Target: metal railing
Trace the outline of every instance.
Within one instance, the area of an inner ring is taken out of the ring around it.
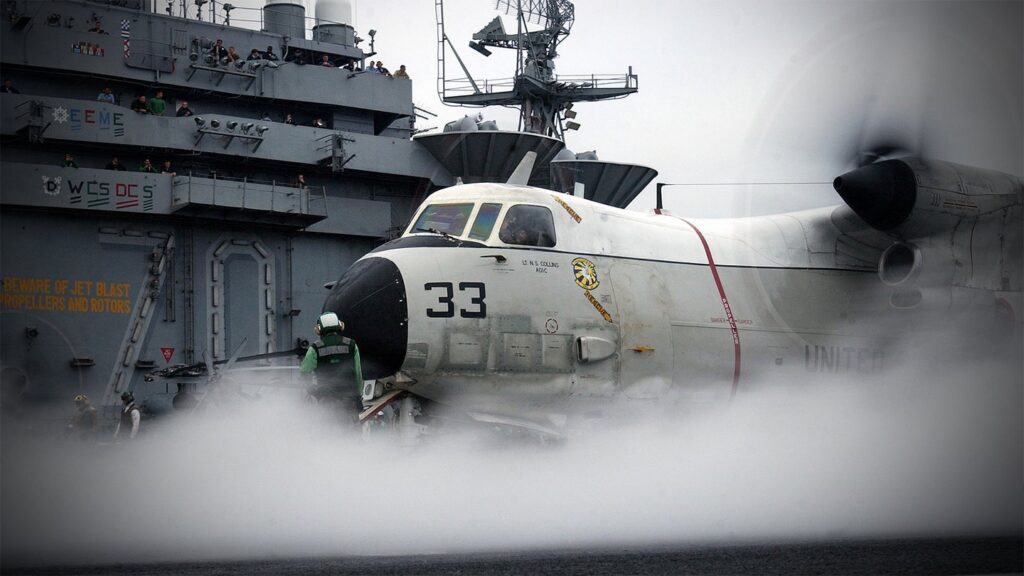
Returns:
[[[180,206],[186,204],[197,204],[257,211],[322,216],[327,217],[326,187],[322,186],[309,186],[301,187],[279,183],[275,180],[265,181],[242,178],[233,178],[217,176],[203,177],[190,174],[175,176],[172,183],[172,206]]]
[[[221,24],[240,28],[264,30],[265,26],[264,16],[266,11],[275,12],[274,6],[258,8],[232,5],[228,2],[220,2],[216,0],[210,0],[207,7],[198,7],[189,2],[182,2],[178,0],[165,0],[164,12],[172,16]],[[309,32],[312,40],[321,40],[317,27],[323,25],[343,25],[352,26],[352,23],[337,22],[308,16],[303,16],[304,31]],[[224,11],[225,5],[231,6],[230,10]],[[157,5],[162,0],[156,0]],[[203,13],[200,17],[199,11]]]
[[[636,76],[632,74],[619,75],[611,74],[594,74],[590,75],[556,76],[547,84],[556,86],[561,92],[597,88],[636,88]],[[475,82],[479,92],[474,89],[473,82],[467,78],[444,79],[444,85],[445,95],[469,95],[481,93],[509,92],[513,90],[517,79],[513,77],[509,78],[477,80]]]
[[[85,0],[82,4],[104,7],[111,6],[144,12],[252,30],[263,30],[265,26],[264,10],[274,11],[274,7],[266,8],[256,8],[240,6],[233,6],[228,2],[213,0],[203,2],[203,6],[197,6],[193,0],[146,0],[126,2],[115,0],[105,2]],[[51,10],[51,0],[5,0],[0,6],[0,13],[8,20],[12,14],[20,15],[41,16],[45,10]],[[340,25],[353,26],[353,23],[337,22],[304,15],[304,30],[310,33],[312,40],[320,40],[317,27],[323,25]],[[112,37],[117,35],[117,29],[106,30]],[[226,12],[224,6],[231,6]]]

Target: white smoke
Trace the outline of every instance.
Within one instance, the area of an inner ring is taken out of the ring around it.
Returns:
[[[305,403],[286,395],[165,424],[137,443],[92,448],[8,443],[3,452],[3,555],[6,563],[100,563],[159,560],[431,553],[646,543],[678,543],[921,535],[1021,534],[1023,430],[1020,382],[974,369],[957,374],[889,373],[884,380],[839,384],[824,382],[762,385],[728,403],[695,410],[662,405],[640,420],[584,427],[558,446],[503,444],[471,434],[446,435],[410,449],[344,432]]]

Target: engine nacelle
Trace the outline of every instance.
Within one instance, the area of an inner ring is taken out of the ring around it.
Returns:
[[[855,213],[871,226],[880,230],[897,232],[906,237],[918,237],[953,229],[961,220],[973,218],[1020,204],[1024,198],[1024,188],[1019,178],[1003,173],[940,161],[926,160],[915,158],[901,158],[869,164],[837,177],[833,183],[834,188]]]

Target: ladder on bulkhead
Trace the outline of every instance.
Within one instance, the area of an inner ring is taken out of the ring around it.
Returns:
[[[160,291],[175,242],[174,234],[152,232],[148,235],[159,242],[153,247],[148,256],[150,262],[134,305],[128,327],[122,339],[103,399],[103,406],[116,405],[120,393],[129,389],[139,358],[143,342],[155,311],[155,303]]]

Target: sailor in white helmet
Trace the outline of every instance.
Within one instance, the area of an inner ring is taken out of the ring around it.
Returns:
[[[342,335],[346,326],[332,311],[320,315],[315,327],[319,340],[311,344],[301,364],[300,370],[304,374],[316,373],[316,383],[309,392],[316,400],[331,399],[346,403],[355,402],[353,414],[361,407],[361,399],[363,380],[358,346],[354,341]]]

